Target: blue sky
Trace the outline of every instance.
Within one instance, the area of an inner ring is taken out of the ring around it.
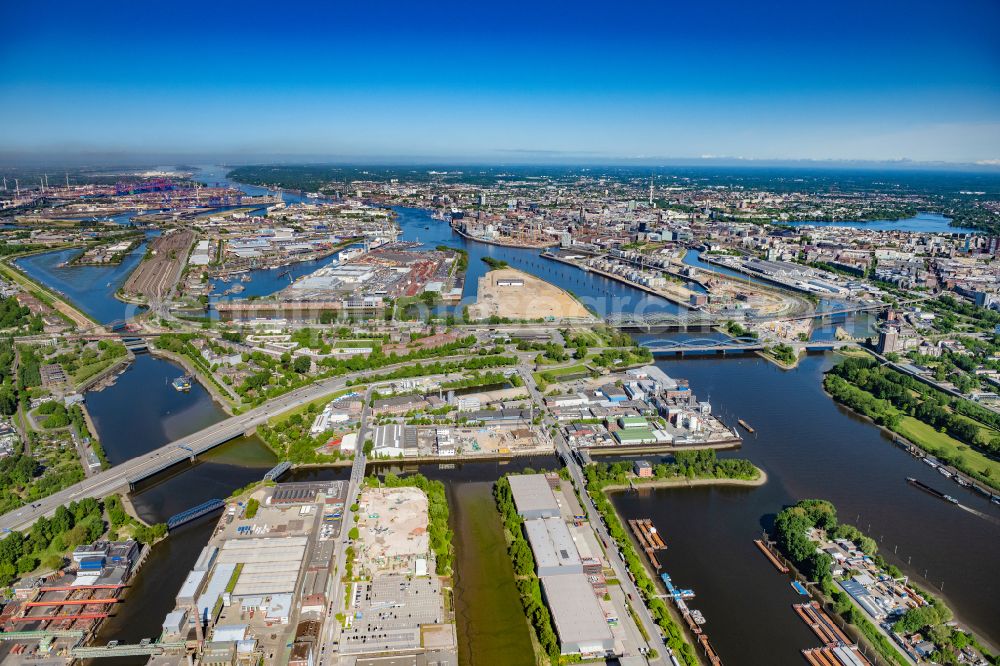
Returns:
[[[0,44],[0,151],[10,154],[131,153],[245,156],[280,155],[325,158],[478,159],[509,162],[722,156],[761,159],[900,159],[965,162],[1000,160],[1000,4],[994,0],[943,2],[752,2],[550,3],[536,2],[290,3],[77,3],[16,2],[0,10],[6,29]]]

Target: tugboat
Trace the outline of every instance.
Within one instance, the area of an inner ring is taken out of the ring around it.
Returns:
[[[186,376],[181,376],[173,380],[172,385],[176,391],[181,392],[186,392],[190,390],[192,385],[190,377]]]

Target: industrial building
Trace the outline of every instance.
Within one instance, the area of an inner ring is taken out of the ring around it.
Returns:
[[[419,454],[416,429],[408,426],[397,424],[377,426],[373,432],[373,450],[376,457],[406,457],[415,456]]]
[[[545,475],[541,474],[531,474],[529,475],[512,475],[508,478],[514,501],[519,515],[526,520],[541,518],[558,517],[560,513],[560,509],[553,492]]]
[[[541,581],[544,598],[549,609],[560,641],[560,650],[562,654],[578,654],[588,656],[601,656],[615,654],[615,641],[591,584],[585,574],[570,574],[542,577]]]
[[[535,559],[537,576],[541,577],[568,574],[579,574],[583,572],[583,567],[577,548],[566,524],[561,517],[551,517],[524,521],[524,528]]]
[[[219,553],[216,571],[227,565],[243,564],[242,569],[232,591],[233,597],[285,594],[289,594],[294,591],[308,540],[306,536],[280,538],[255,538],[226,541]],[[228,576],[223,584],[230,582]]]

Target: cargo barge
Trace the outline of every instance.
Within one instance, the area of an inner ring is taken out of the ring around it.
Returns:
[[[641,548],[647,556],[654,568],[658,571],[661,567],[655,555],[655,551],[666,549],[666,545],[649,519],[629,519],[628,523],[633,533]]]
[[[689,630],[703,651],[706,659],[711,666],[721,666],[721,659],[710,642],[701,625],[705,624],[706,620],[701,612],[688,607],[686,600],[694,598],[695,594],[691,589],[680,589],[675,587],[669,574],[663,573],[660,577],[667,591],[666,597],[673,602]]]
[[[921,490],[927,493],[956,505],[959,503],[957,499],[923,483],[920,481],[912,477],[907,477],[907,482]]]
[[[773,551],[770,546],[760,539],[754,539],[755,544],[779,572],[784,573],[789,573],[789,568],[783,564]]]

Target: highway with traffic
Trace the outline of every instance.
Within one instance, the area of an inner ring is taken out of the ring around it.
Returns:
[[[59,506],[90,497],[100,499],[114,492],[127,491],[132,483],[148,477],[173,465],[195,457],[225,442],[250,432],[276,415],[347,387],[347,382],[387,372],[412,363],[401,363],[324,380],[300,388],[272,399],[258,407],[231,417],[96,474],[53,494],[0,516],[0,532],[28,529],[39,517],[52,515]],[[356,457],[355,467],[360,464],[363,476],[364,453]],[[436,361],[456,360],[466,356],[452,356],[432,359]]]

